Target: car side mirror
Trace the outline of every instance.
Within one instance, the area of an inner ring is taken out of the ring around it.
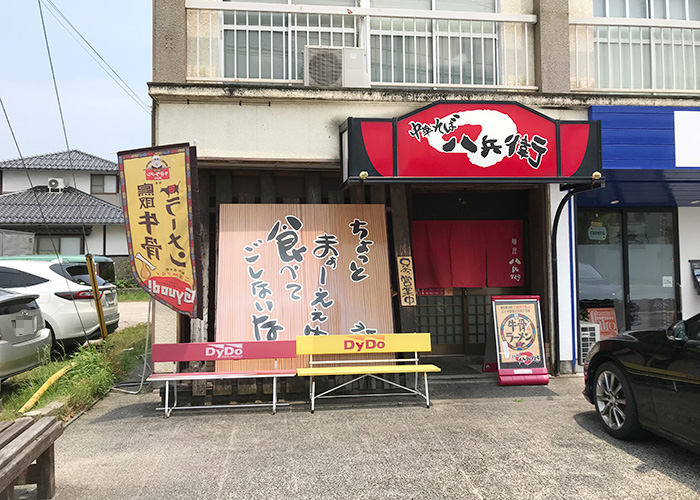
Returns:
[[[667,329],[667,337],[671,340],[687,340],[687,334],[685,325],[685,321],[678,321]]]

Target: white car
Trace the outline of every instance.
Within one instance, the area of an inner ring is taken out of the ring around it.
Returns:
[[[42,361],[46,346],[51,344],[50,330],[44,325],[40,309],[35,300],[37,295],[20,294],[7,290],[0,289],[0,382],[12,376],[31,369],[39,365]]]
[[[46,325],[51,331],[52,341],[56,343],[80,342],[100,335],[99,323],[86,262],[68,262],[59,258],[48,260],[20,260],[0,259],[0,287],[22,293],[36,295]],[[105,281],[97,275],[97,282],[108,333],[117,330],[119,319],[119,312],[116,286]]]

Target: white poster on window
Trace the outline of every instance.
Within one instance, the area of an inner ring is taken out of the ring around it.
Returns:
[[[700,128],[700,111],[674,111],[675,156],[676,163],[676,167],[700,167],[700,150],[697,146]]]

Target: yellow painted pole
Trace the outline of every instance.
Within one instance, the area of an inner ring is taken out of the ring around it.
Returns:
[[[61,377],[71,368],[76,364],[72,362],[70,365],[66,365],[49,378],[22,407],[17,413],[24,413],[28,411],[32,408],[47,389]]]
[[[102,306],[100,293],[98,288],[94,262],[91,254],[86,254],[86,261],[93,291],[93,297],[95,302],[99,323],[102,339],[106,341],[108,334]]]

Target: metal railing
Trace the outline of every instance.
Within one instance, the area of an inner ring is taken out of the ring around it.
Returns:
[[[334,7],[329,6],[198,1],[187,0],[187,80],[194,82],[245,82],[299,84],[303,83],[304,65],[303,57],[305,45],[365,48],[368,57],[367,70],[373,86],[464,87],[500,89],[536,90],[534,70],[534,26],[537,16],[522,14],[501,14]]]
[[[697,93],[700,89],[700,21],[612,18],[570,18],[571,56],[571,91],[599,91],[631,93]]]

